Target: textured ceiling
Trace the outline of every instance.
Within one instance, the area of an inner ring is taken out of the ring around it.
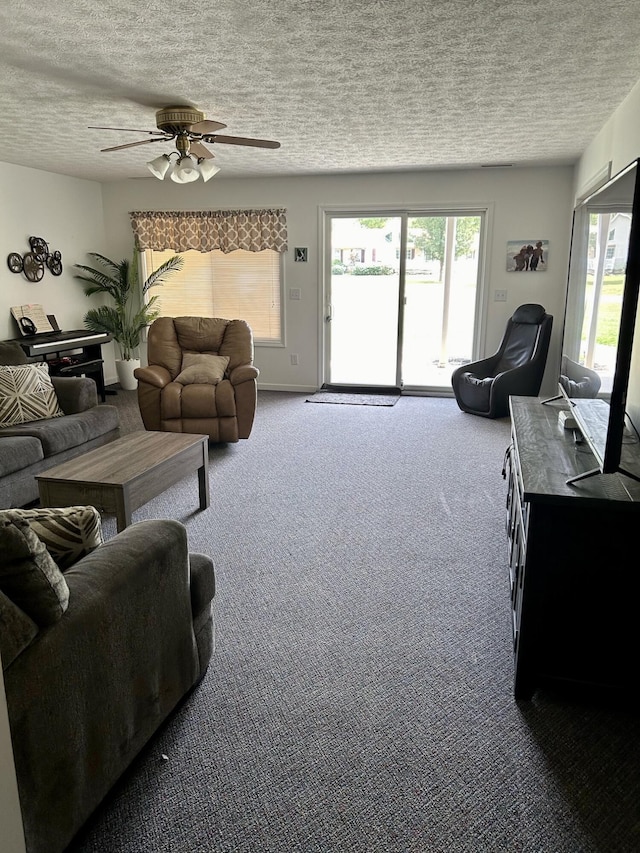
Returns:
[[[193,103],[210,118],[226,123],[226,134],[280,140],[278,151],[216,144],[215,154],[222,176],[290,175],[476,166],[486,164],[536,165],[574,162],[640,77],[640,0],[533,0],[525,3],[500,0],[328,0],[217,0],[195,6],[152,0],[135,3],[130,0],[5,0],[0,11],[0,161],[19,163],[62,174],[103,181],[149,176],[144,163],[173,146],[160,143],[104,154],[99,149],[144,138],[144,134],[87,129],[89,125],[155,130],[155,109],[175,103]]]

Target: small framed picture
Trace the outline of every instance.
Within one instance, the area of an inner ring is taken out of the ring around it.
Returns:
[[[506,271],[511,272],[542,272],[548,269],[549,240],[534,240],[508,240],[507,246]]]
[[[306,247],[296,247],[294,250],[294,262],[307,262],[307,253],[308,251]]]

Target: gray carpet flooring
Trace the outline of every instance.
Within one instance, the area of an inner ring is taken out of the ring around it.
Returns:
[[[211,507],[197,512],[195,474],[133,514],[135,519],[173,517],[187,525],[191,549],[213,555],[217,574],[217,647],[206,677],[149,744],[70,848],[73,853],[473,853],[632,853],[640,850],[640,720],[632,710],[540,691],[526,704],[512,698],[512,646],[504,523],[506,487],[500,473],[510,425],[461,413],[452,399],[402,397],[394,407],[306,405],[304,395],[262,391],[254,430],[248,441],[210,448]],[[125,430],[141,428],[133,391],[117,395]],[[104,521],[107,536],[115,533],[113,518]]]

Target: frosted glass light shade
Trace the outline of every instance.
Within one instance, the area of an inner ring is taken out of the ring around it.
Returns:
[[[202,176],[204,182],[206,182],[216,174],[220,171],[220,167],[214,164],[213,159],[203,159],[199,161],[199,169]]]
[[[199,177],[199,172],[197,166],[188,155],[182,158],[171,174],[171,179],[178,183],[188,183],[197,180]]]
[[[164,153],[146,164],[150,172],[158,179],[163,180],[171,164],[169,156]]]

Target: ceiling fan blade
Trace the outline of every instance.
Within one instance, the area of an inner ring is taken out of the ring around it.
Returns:
[[[217,121],[209,120],[205,120],[192,124],[189,128],[189,133],[204,134],[213,133],[218,130],[225,128],[228,125]]]
[[[100,150],[102,152],[106,152],[119,150],[137,146],[139,145],[162,141],[164,142],[169,141],[166,137],[162,137],[158,138],[148,139],[106,148]]]
[[[189,152],[198,158],[206,159],[210,159],[214,157],[214,154],[202,144],[198,141],[194,141],[190,143]]]
[[[256,139],[221,135],[216,134],[203,137],[203,141],[210,143],[220,142],[221,143],[276,149],[282,145],[278,142],[269,140]]]
[[[102,126],[89,126],[89,129],[96,129],[109,130],[129,132],[144,133],[152,135],[159,135],[164,134],[164,131],[156,130],[139,130],[128,128],[100,127]]]

